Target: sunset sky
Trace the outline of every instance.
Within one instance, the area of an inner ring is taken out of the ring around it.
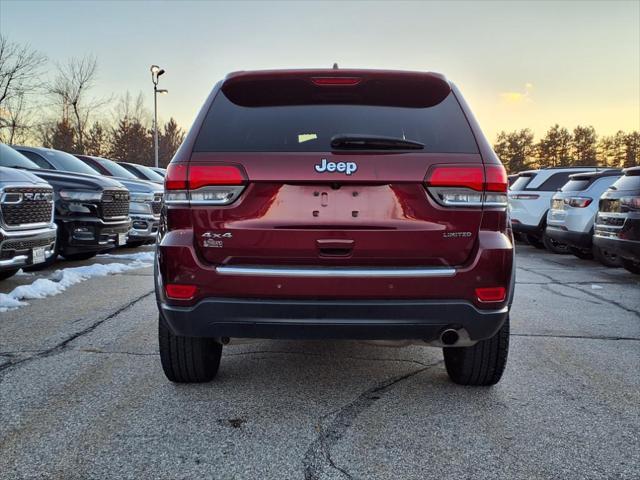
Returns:
[[[94,91],[96,96],[145,93],[148,107],[153,104],[149,66],[154,62],[167,70],[159,85],[170,93],[160,98],[160,119],[174,118],[187,129],[214,83],[230,71],[273,68],[329,67],[336,61],[341,67],[404,69],[442,72],[459,85],[491,141],[498,131],[531,127],[538,136],[555,122],[573,129],[576,124],[593,125],[600,134],[611,134],[618,130],[640,130],[640,1],[500,2],[278,2],[129,2],[95,1],[78,2],[0,0],[0,30],[12,41],[29,44],[48,56],[52,63],[62,62],[72,56],[97,55],[100,75]]]

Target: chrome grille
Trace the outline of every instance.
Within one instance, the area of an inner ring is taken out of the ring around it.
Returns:
[[[152,203],[152,211],[154,215],[158,215],[161,213],[163,196],[162,194],[156,194]]]
[[[46,187],[9,187],[4,189],[0,201],[0,210],[2,221],[7,227],[19,227],[23,225],[42,224],[47,224],[52,222],[53,218],[53,189]]]

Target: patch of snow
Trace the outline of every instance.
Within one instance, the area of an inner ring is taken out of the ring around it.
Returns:
[[[97,256],[97,257],[106,259],[110,258],[114,259],[131,260],[145,262],[149,261],[153,261],[155,256],[155,251],[145,251],[147,252],[142,252],[126,254],[102,254]]]
[[[603,289],[603,287],[599,285],[593,284],[592,283],[591,288],[594,290],[599,289]]]
[[[32,276],[35,274],[32,272],[26,272],[21,269],[17,272],[16,272],[15,276]]]
[[[85,266],[68,268],[57,270],[47,279],[41,278],[28,285],[19,286],[7,294],[0,293],[0,312],[2,312],[22,306],[29,305],[22,300],[39,299],[60,294],[71,286],[94,277],[103,277],[109,275],[122,273],[126,271],[151,266],[152,264],[143,262],[139,259],[127,264],[120,263],[102,264],[96,264]]]

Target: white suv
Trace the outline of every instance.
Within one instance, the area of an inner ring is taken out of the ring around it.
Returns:
[[[547,211],[549,210],[552,197],[568,180],[571,174],[583,172],[597,172],[597,167],[576,167],[574,168],[550,168],[526,171],[520,173],[509,189],[509,207],[512,226],[514,233],[523,235],[529,243],[538,248],[546,248],[556,253],[564,253],[568,250],[566,246],[548,237],[545,233]]]
[[[569,177],[569,181],[553,196],[550,210],[547,215],[547,226],[545,232],[547,236],[556,241],[567,245],[572,253],[580,258],[590,258],[594,257],[606,266],[618,266],[619,262],[616,257],[597,247],[593,246],[592,240],[594,223],[598,210],[599,197],[622,175],[621,170],[613,169],[602,171],[574,174]]]

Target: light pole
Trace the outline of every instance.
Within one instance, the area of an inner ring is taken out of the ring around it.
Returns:
[[[156,65],[152,65],[150,69],[154,88],[154,147],[155,167],[157,168],[159,165],[159,152],[158,135],[157,112],[157,93],[165,94],[169,91],[165,89],[159,89],[157,88],[159,76],[165,73],[165,70]]]

